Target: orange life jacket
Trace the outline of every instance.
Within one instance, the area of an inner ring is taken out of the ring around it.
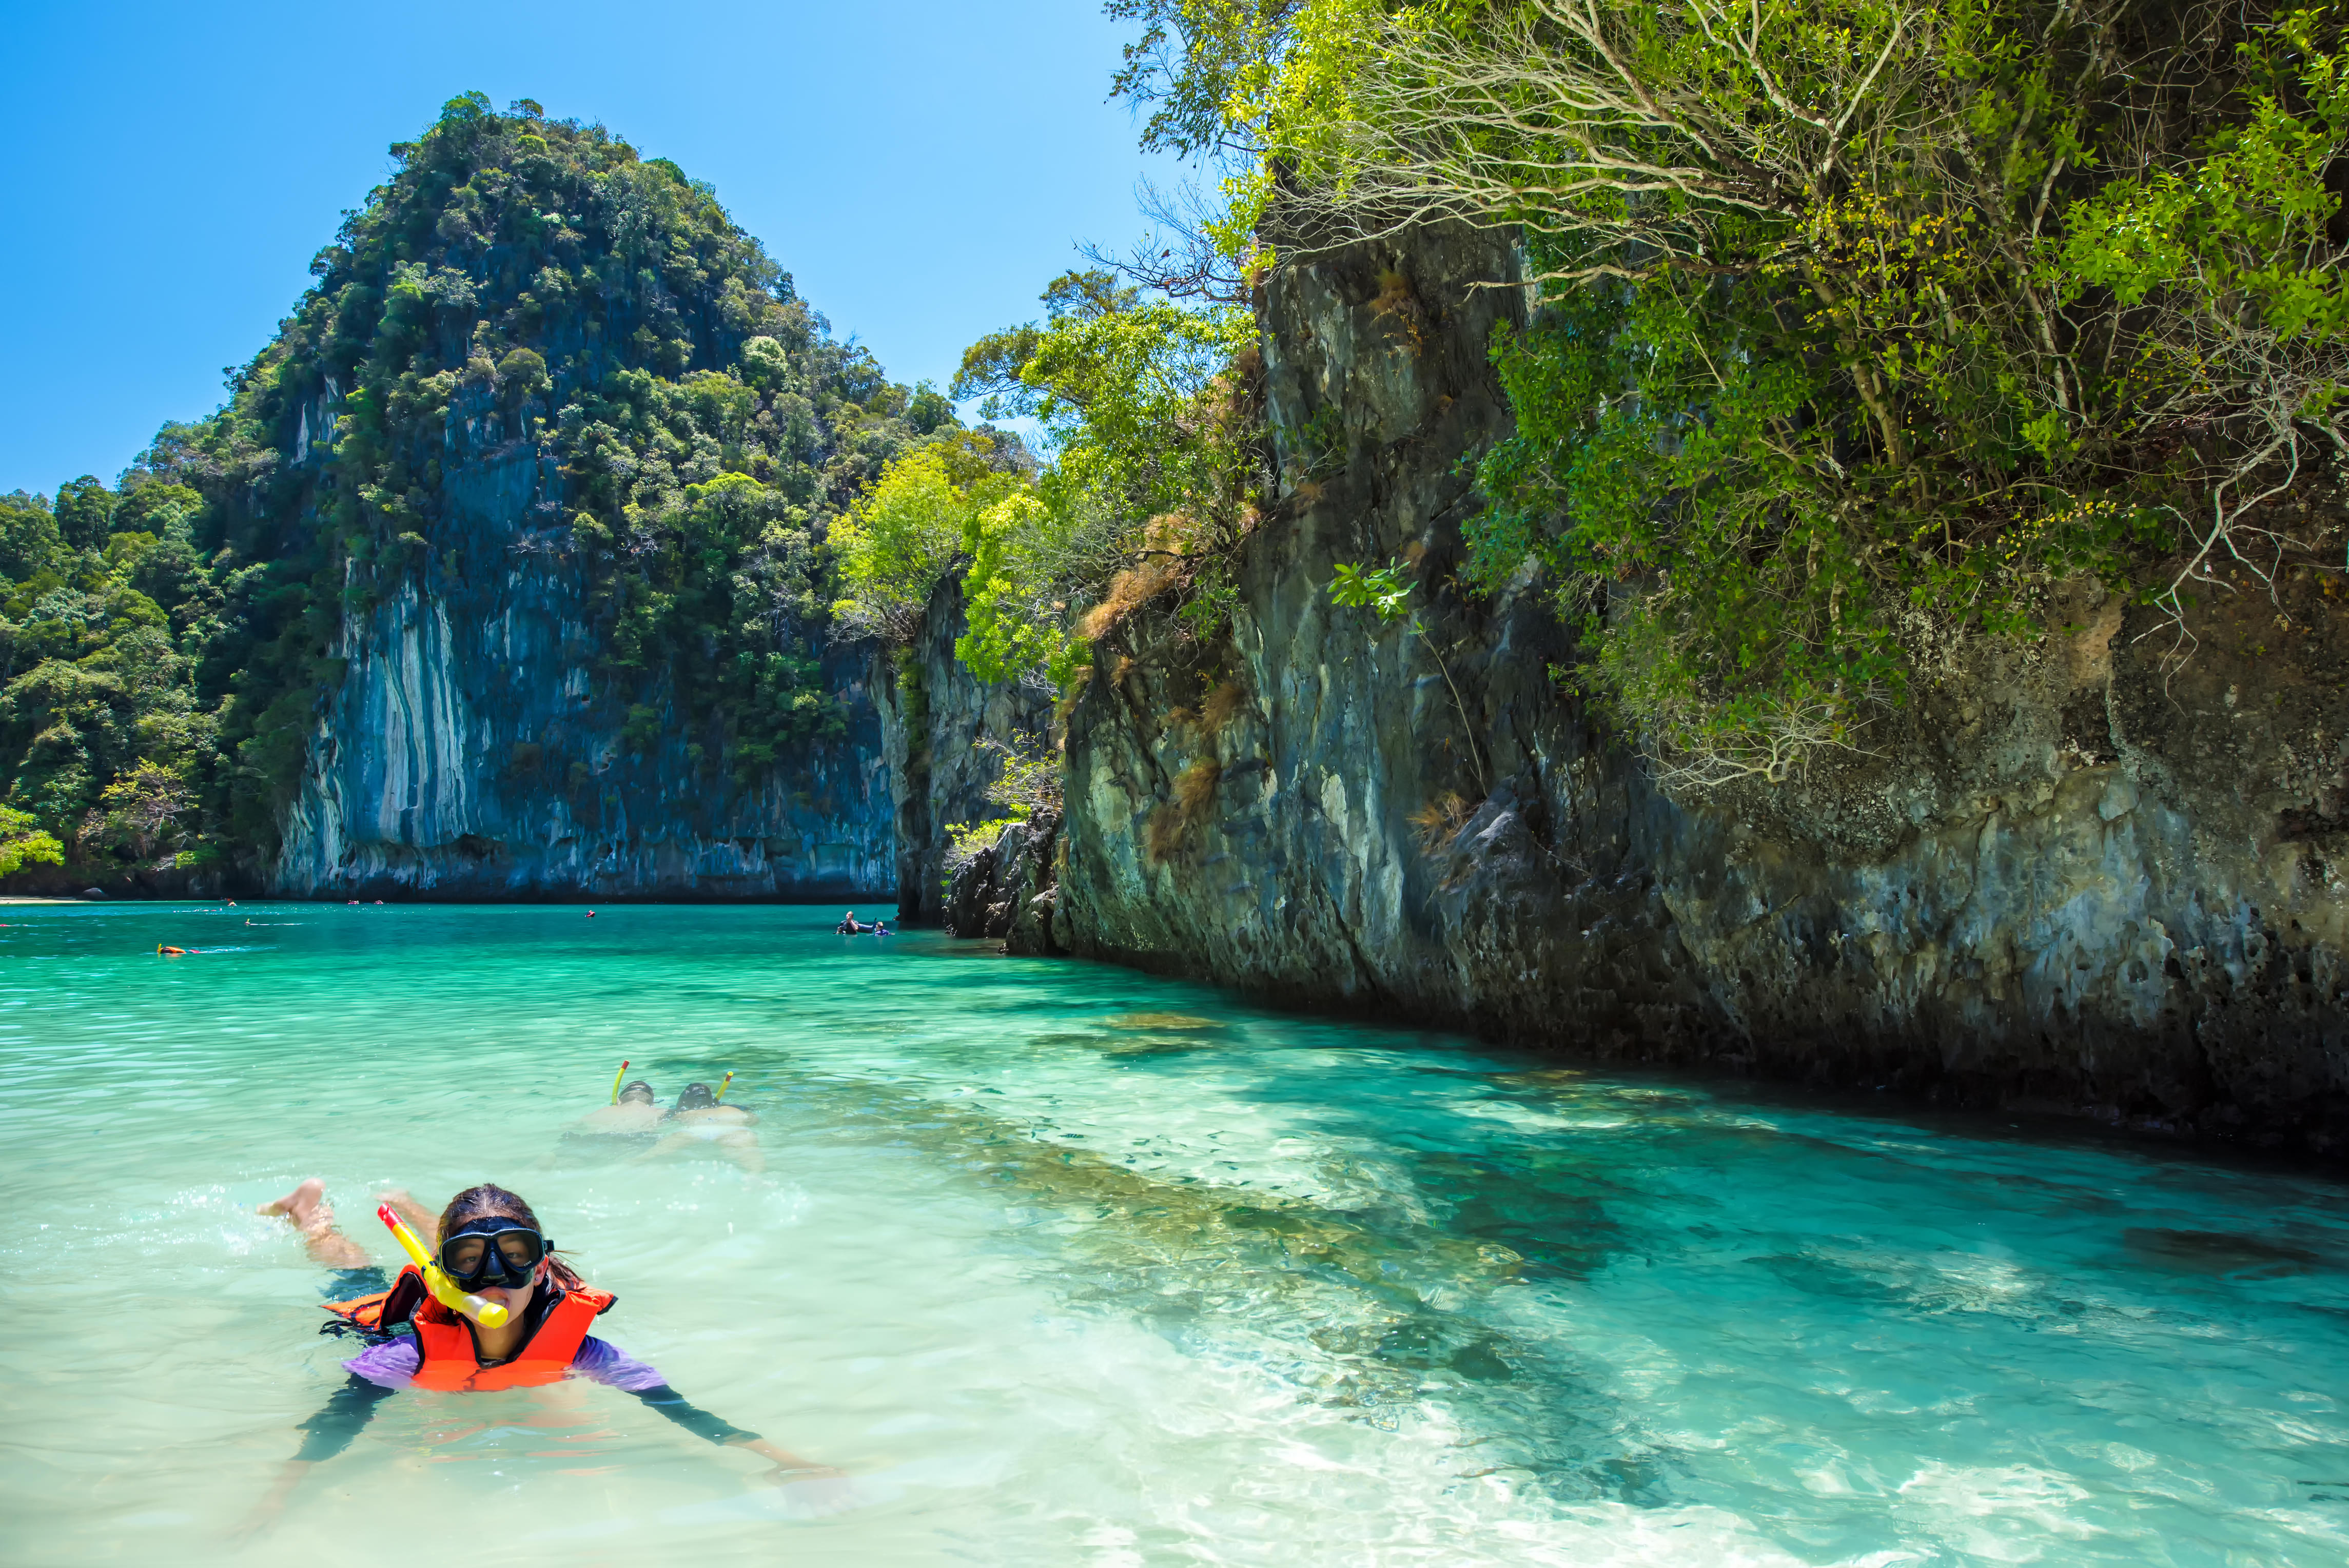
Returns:
[[[480,1365],[471,1332],[466,1323],[426,1290],[419,1270],[408,1266],[389,1291],[326,1305],[325,1310],[362,1328],[380,1332],[409,1322],[417,1336],[420,1358],[412,1386],[434,1390],[475,1391],[539,1386],[558,1381],[566,1374],[595,1318],[615,1304],[615,1295],[582,1285],[570,1289],[545,1312],[538,1328],[513,1358],[492,1367]]]

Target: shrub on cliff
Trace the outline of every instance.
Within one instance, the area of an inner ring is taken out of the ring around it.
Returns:
[[[1211,636],[1228,609],[1227,559],[1256,520],[1268,469],[1253,383],[1254,323],[1230,304],[1194,306],[1150,297],[1102,270],[1068,273],[1043,292],[1046,319],[990,335],[967,350],[950,396],[979,399],[984,418],[1030,417],[1041,428],[1046,464],[1031,472],[1024,462],[988,473],[945,447],[911,451],[869,493],[839,537],[843,583],[853,589],[838,613],[898,636],[909,636],[934,583],[959,565],[968,623],[956,655],[980,678],[1067,690],[1089,664],[1091,642],[1137,603],[1172,593],[1199,636]]]
[[[11,875],[28,863],[59,863],[62,859],[62,847],[54,836],[36,828],[29,813],[0,806],[0,876]]]
[[[1023,448],[995,434],[957,431],[914,447],[891,463],[833,528],[831,539],[843,594],[833,606],[838,624],[850,634],[876,636],[894,645],[904,645],[915,635],[929,596],[966,547],[966,537],[977,515],[1026,487]]]

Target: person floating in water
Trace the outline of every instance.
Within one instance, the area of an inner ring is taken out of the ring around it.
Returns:
[[[835,934],[866,934],[891,935],[885,919],[867,924],[859,923],[853,911],[845,911],[843,921],[835,927]]]
[[[747,1110],[720,1103],[706,1082],[686,1085],[665,1125],[666,1133],[640,1160],[712,1148],[747,1172],[757,1174],[765,1171],[763,1152],[750,1129],[758,1119]]]
[[[330,1302],[326,1310],[372,1344],[344,1365],[348,1379],[302,1428],[304,1441],[243,1527],[248,1535],[273,1522],[312,1467],[341,1453],[367,1424],[379,1402],[404,1389],[472,1392],[545,1386],[576,1374],[636,1398],[648,1408],[712,1443],[746,1449],[773,1462],[767,1480],[841,1477],[843,1472],[794,1455],[686,1401],[656,1369],[585,1331],[616,1298],[587,1284],[552,1248],[535,1214],[520,1196],[488,1182],[460,1191],[436,1220],[402,1191],[382,1195],[418,1234],[458,1288],[503,1308],[507,1318],[495,1328],[442,1305],[413,1265],[387,1285],[362,1249],[336,1229],[320,1181],[313,1179],[256,1212],[285,1216],[300,1233],[311,1258],[337,1272],[339,1284],[376,1287],[357,1299]]]
[[[564,1129],[557,1148],[538,1161],[537,1169],[551,1169],[570,1155],[614,1155],[634,1145],[648,1143],[657,1137],[670,1113],[657,1103],[654,1088],[646,1080],[635,1079],[617,1089],[612,1103],[593,1109]]]
[[[669,1114],[657,1102],[654,1088],[646,1080],[636,1078],[620,1088],[614,1102],[595,1109],[575,1121],[569,1130],[577,1134],[606,1136],[641,1136],[655,1131]]]

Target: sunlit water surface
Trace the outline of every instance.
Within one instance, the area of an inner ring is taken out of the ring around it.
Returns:
[[[827,909],[150,906],[0,907],[0,1538],[12,1563],[146,1561],[950,1563],[2324,1563],[2349,1558],[2349,1205],[2340,1186],[2168,1157],[1819,1109],[1659,1080],[1566,1071],[1415,1033],[1267,1014],[1212,992],[1086,965],[1012,961],[936,936],[839,939]],[[592,1280],[621,1298],[598,1328],[709,1410],[855,1475],[852,1495],[761,1483],[752,1457],[704,1443],[610,1389],[400,1396],[248,1546],[229,1543],[355,1349],[316,1333],[325,1273],[255,1204],[319,1175],[353,1237],[391,1263],[369,1195],[400,1184],[431,1205],[482,1178],[520,1188]],[[562,1143],[626,1057],[664,1093],[734,1070],[768,1165],[757,1174],[701,1151],[632,1164]]]

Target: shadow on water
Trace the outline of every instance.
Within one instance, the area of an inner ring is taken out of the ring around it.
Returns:
[[[1050,1236],[1036,1270],[1071,1306],[1139,1322],[1189,1354],[1245,1359],[1274,1373],[1313,1402],[1382,1430],[1430,1418],[1456,1429],[1469,1477],[1504,1474],[1564,1501],[1602,1500],[1651,1507],[1671,1501],[1667,1458],[1631,1435],[1628,1418],[1555,1343],[1519,1337],[1472,1311],[1503,1288],[1545,1278],[1580,1277],[1604,1265],[1619,1237],[1594,1201],[1544,1195],[1526,1162],[1414,1164],[1419,1190],[1341,1210],[1293,1195],[1140,1171],[1007,1116],[914,1088],[829,1076],[792,1083],[793,1107],[831,1138],[918,1148],[968,1185],[1012,1206],[1019,1227]],[[1348,1191],[1361,1195],[1360,1171],[1346,1170]],[[1090,1046],[1097,1036],[1048,1037]]]

